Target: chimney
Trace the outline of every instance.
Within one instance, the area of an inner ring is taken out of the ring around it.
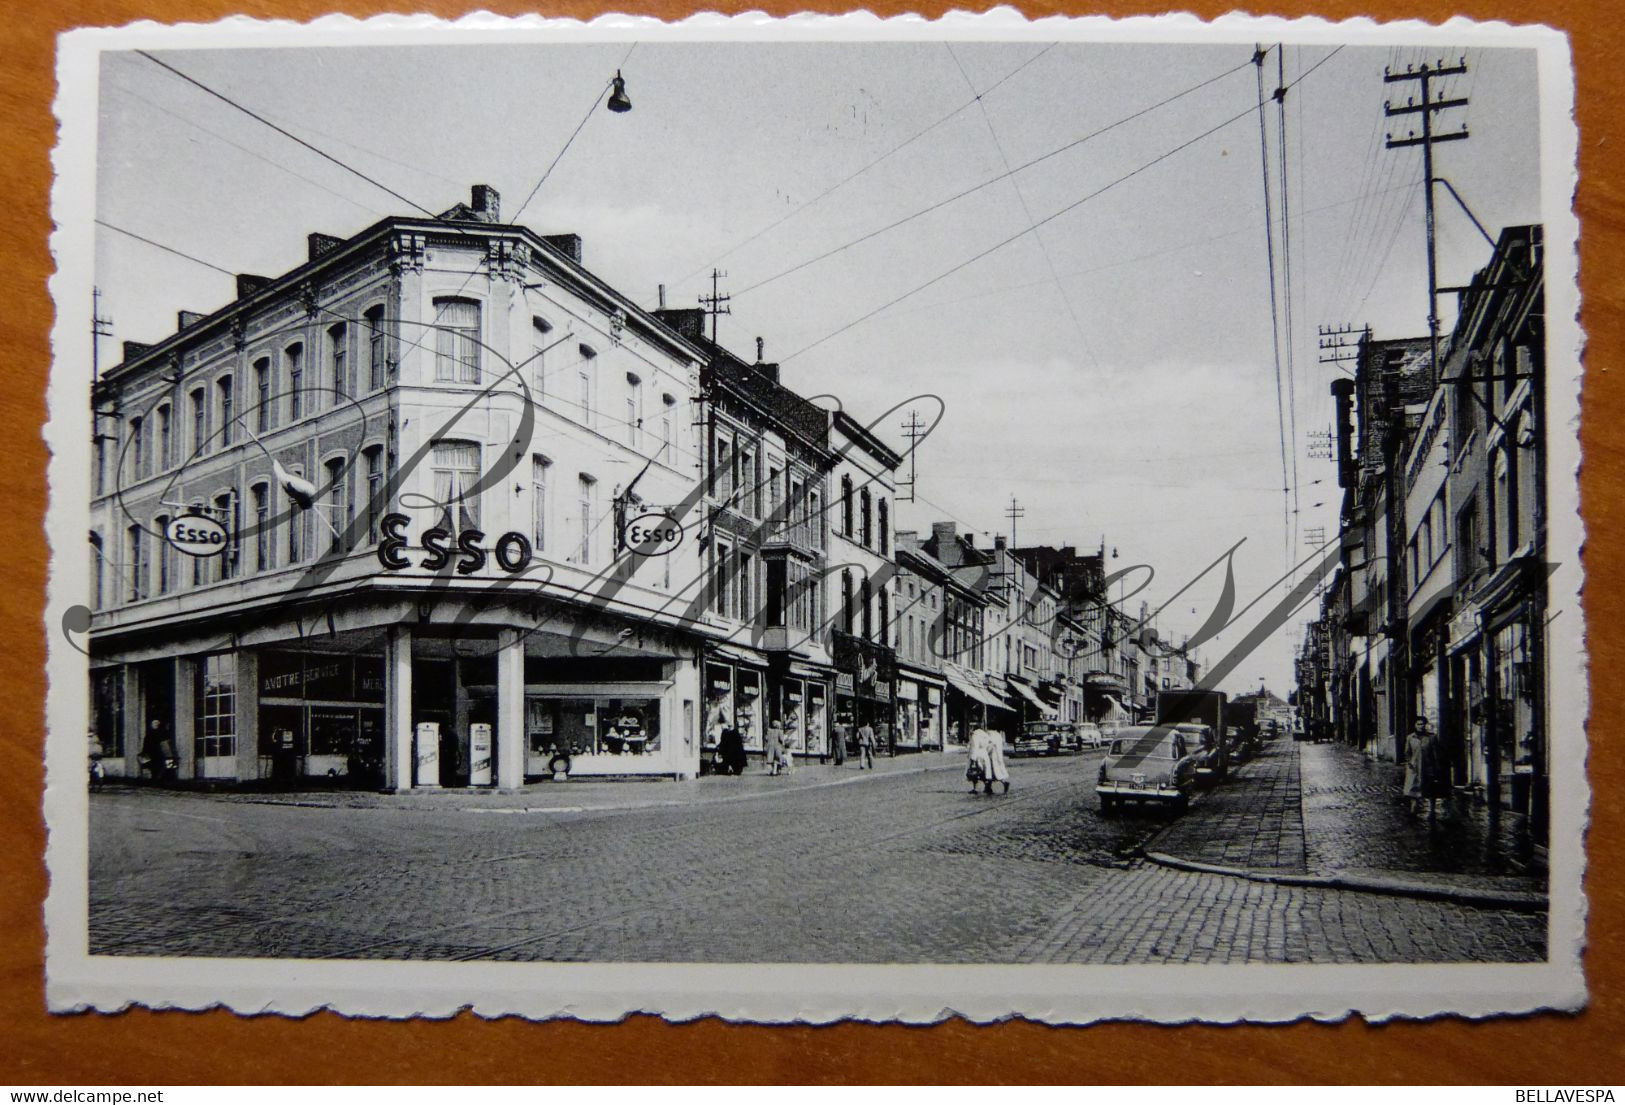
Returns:
[[[663,311],[666,309],[666,285],[662,283],[657,286],[657,309]]]
[[[931,529],[932,554],[946,563],[953,564],[958,563],[958,557],[949,558],[947,550],[954,548],[957,544],[957,523],[950,521],[933,523]]]
[[[994,549],[996,552],[1005,550],[1007,546],[1006,538],[1001,534],[994,536]]]
[[[765,344],[763,337],[757,336],[755,340],[756,344],[756,360],[759,365],[763,361]]]
[[[692,341],[703,339],[705,314],[702,308],[666,308],[656,310],[656,316],[660,321],[685,338]]]
[[[153,344],[127,340],[123,344],[123,360],[128,362],[138,358],[152,348]]]
[[[313,261],[343,244],[344,239],[334,236],[317,232],[313,232],[307,235],[307,246],[308,260]]]
[[[583,251],[581,236],[571,233],[551,235],[544,235],[543,240],[578,265],[582,264]]]
[[[500,196],[496,189],[484,184],[475,184],[471,191],[471,207],[477,218],[488,223],[500,223]]]
[[[180,310],[177,314],[177,330],[183,330],[205,317],[204,313],[186,310]]]
[[[272,283],[271,278],[249,274],[237,274],[236,280],[237,299],[243,299]]]
[[[776,363],[765,363],[759,362],[752,367],[760,375],[778,384],[780,377],[780,366]]]
[[[1339,487],[1349,488],[1353,482],[1354,465],[1351,453],[1351,413],[1355,381],[1340,377],[1332,382],[1330,388],[1336,404],[1336,438]]]

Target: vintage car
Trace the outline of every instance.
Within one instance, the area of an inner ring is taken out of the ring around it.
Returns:
[[[1090,750],[1099,748],[1109,742],[1102,732],[1100,726],[1091,722],[1079,722],[1074,725],[1074,733],[1079,750]]]
[[[1020,733],[1013,741],[1011,747],[1012,756],[1056,755],[1063,751],[1066,743],[1063,736],[1064,727],[1055,723],[1046,721],[1028,722]]]
[[[1148,725],[1123,728],[1113,741],[1101,765],[1096,788],[1102,814],[1111,814],[1126,801],[1162,804],[1182,813],[1186,808],[1196,784],[1198,758],[1187,735],[1177,727]]]
[[[1173,727],[1185,736],[1187,745],[1196,761],[1196,772],[1199,781],[1205,785],[1217,782],[1223,778],[1223,754],[1210,726],[1195,723],[1181,723]]]

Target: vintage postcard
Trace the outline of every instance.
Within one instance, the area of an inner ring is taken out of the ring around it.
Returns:
[[[1026,20],[1007,9],[984,16],[541,20],[396,18],[75,30],[60,41],[51,422],[48,1001],[59,1012],[140,1006],[373,1015],[716,1016],[744,1020],[1219,1020],[1503,1014],[1583,1005],[1586,676],[1577,491],[1580,354],[1572,71],[1566,38],[1538,26],[1182,18]]]

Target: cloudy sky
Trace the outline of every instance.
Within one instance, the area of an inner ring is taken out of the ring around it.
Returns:
[[[519,221],[540,231],[581,233],[588,267],[651,308],[663,283],[671,305],[693,305],[717,267],[734,312],[720,321],[723,342],[748,355],[759,335],[794,389],[833,394],[865,419],[918,395],[940,395],[947,413],[918,451],[917,501],[897,510],[904,529],[950,517],[979,535],[1010,531],[1004,508],[1019,499],[1018,540],[1117,550],[1116,567],[1149,563],[1157,575],[1142,595],[1157,605],[1238,540],[1237,589],[1248,599],[1278,581],[1314,526],[1335,532],[1339,495],[1331,462],[1309,457],[1310,433],[1330,429],[1333,367],[1317,363],[1319,325],[1370,325],[1379,338],[1425,334],[1427,310],[1419,151],[1385,149],[1384,99],[1408,94],[1382,72],[1461,51],[1287,45],[1266,59],[1267,89],[1283,60],[1288,91],[1284,146],[1289,218],[1281,223],[1281,134],[1273,103],[1266,114],[1281,334],[1290,302],[1294,338],[1277,388],[1253,47],[1015,43],[845,45],[643,43],[163,52],[162,59],[431,211],[447,209],[479,182],[499,189],[508,219],[535,190]],[[280,273],[302,262],[308,231],[350,235],[386,215],[415,213],[398,200],[134,53],[104,56],[97,217],[232,272]],[[1472,103],[1441,118],[1442,130],[1468,125],[1471,139],[1439,147],[1438,166],[1489,230],[1539,218],[1535,59],[1526,51],[1474,49],[1444,91]],[[96,278],[117,339],[154,341],[173,329],[177,309],[213,310],[233,297],[228,276],[100,228]],[[1488,257],[1488,245],[1440,190],[1440,283],[1463,283]],[[1288,688],[1297,624],[1243,662],[1225,686]],[[1212,575],[1166,609],[1158,625],[1176,636],[1202,624],[1219,589]],[[619,67],[635,108],[619,115],[591,107]],[[1213,660],[1252,623],[1250,617],[1202,651]],[[878,429],[901,445],[902,412]],[[1290,241],[1291,299],[1279,263]],[[1289,440],[1283,495],[1282,422]]]

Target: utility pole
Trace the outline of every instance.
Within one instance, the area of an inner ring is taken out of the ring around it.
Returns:
[[[92,315],[91,326],[92,348],[92,388],[94,389],[99,380],[99,346],[101,337],[112,337],[113,319],[100,315],[99,304],[99,288],[93,286],[92,295]]]
[[[1432,373],[1439,373],[1438,356],[1439,321],[1437,305],[1438,289],[1435,229],[1433,147],[1436,143],[1467,139],[1468,133],[1465,122],[1460,130],[1441,134],[1434,132],[1434,113],[1468,105],[1466,97],[1434,99],[1433,81],[1466,74],[1467,67],[1463,56],[1456,65],[1446,66],[1441,59],[1431,66],[1425,63],[1415,70],[1408,66],[1404,74],[1385,70],[1384,83],[1415,82],[1419,83],[1420,103],[1412,96],[1401,107],[1385,100],[1384,111],[1387,117],[1417,114],[1421,116],[1421,134],[1411,129],[1404,138],[1396,138],[1390,133],[1386,136],[1388,149],[1422,146],[1423,163],[1429,304],[1428,319]]]
[[[1370,328],[1345,325],[1335,326],[1322,325],[1318,328],[1319,340],[1319,363],[1325,365],[1340,365],[1345,362],[1356,360],[1362,339],[1369,340]]]
[[[727,275],[714,267],[711,275],[712,285],[712,292],[710,296],[700,295],[699,301],[711,317],[711,339],[713,344],[717,344],[718,334],[718,315],[731,314],[731,308],[727,306],[732,297],[719,293],[719,280]]]
[[[1017,520],[1025,515],[1025,509],[1019,506],[1018,501],[1013,494],[1011,504],[1004,512],[1004,516],[1010,520],[1011,526],[1011,545],[1012,551],[1016,546]]]
[[[911,409],[908,413],[908,418],[902,425],[903,434],[910,442],[908,453],[910,466],[910,475],[906,481],[898,481],[900,487],[905,486],[909,489],[906,497],[899,495],[895,496],[896,501],[914,502],[917,476],[916,461],[917,442],[925,437],[927,432],[917,410]]]

